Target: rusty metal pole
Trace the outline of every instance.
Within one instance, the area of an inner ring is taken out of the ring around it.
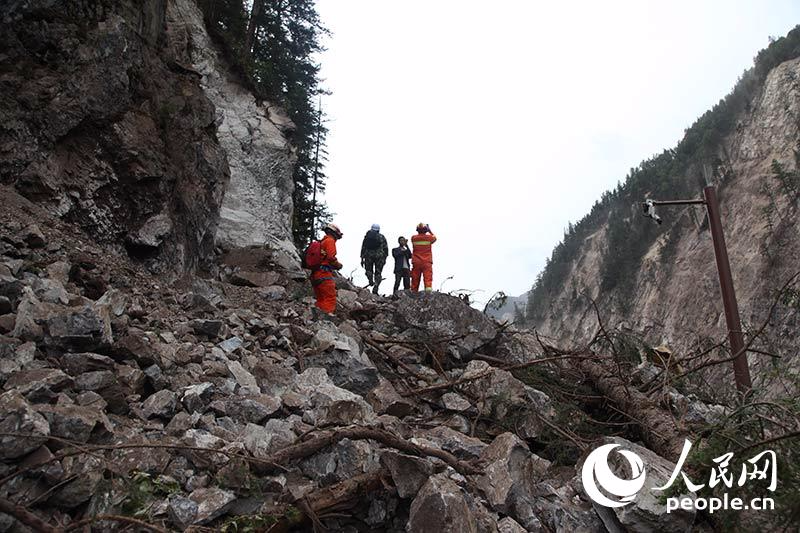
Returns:
[[[736,357],[734,361],[734,373],[736,386],[740,393],[746,393],[752,388],[752,384],[746,355],[740,318],[723,231],[718,203],[715,188],[707,185],[704,189],[705,204],[707,208],[711,233],[713,242],[729,336],[732,352]]]

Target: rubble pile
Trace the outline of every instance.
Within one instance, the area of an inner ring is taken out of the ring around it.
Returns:
[[[28,212],[0,216],[0,432],[0,531],[27,531],[36,517],[53,530],[85,520],[100,532],[129,526],[126,517],[169,530],[267,530],[277,524],[285,529],[321,526],[334,531],[603,531],[603,521],[581,489],[579,472],[534,454],[530,446],[555,416],[556,402],[500,367],[542,356],[532,336],[510,330],[447,294],[406,294],[386,299],[341,281],[337,316],[318,317],[302,272],[271,263],[268,249],[244,249],[220,257],[219,272],[206,278],[186,276],[166,284],[123,256],[98,248],[31,206]],[[625,512],[627,524],[660,523],[633,506]],[[515,432],[499,422],[515,413]]]

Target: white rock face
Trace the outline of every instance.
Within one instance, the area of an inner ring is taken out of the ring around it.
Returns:
[[[265,244],[299,264],[299,257],[292,240],[291,225],[293,210],[292,195],[293,191],[292,170],[297,156],[283,133],[294,129],[294,125],[281,109],[266,102],[259,104],[250,92],[236,81],[236,77],[214,45],[205,28],[200,10],[192,0],[173,0],[168,3],[168,24],[184,28],[192,50],[192,67],[202,75],[201,85],[206,95],[216,108],[217,137],[226,154],[230,171],[230,181],[223,200],[216,237],[217,243],[227,247],[241,247]]]

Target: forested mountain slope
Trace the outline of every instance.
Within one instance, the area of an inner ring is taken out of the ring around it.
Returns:
[[[733,275],[745,330],[755,329],[769,318],[769,327],[762,333],[761,348],[769,345],[777,350],[796,347],[797,304],[791,289],[771,307],[779,290],[798,269],[800,238],[796,222],[800,187],[797,152],[800,135],[800,32],[797,28],[758,54],[753,68],[744,74],[732,92],[694,123],[677,146],[639,164],[616,189],[605,194],[582,220],[570,227],[562,243],[557,246],[528,297],[527,323],[564,343],[578,345],[587,342],[599,328],[598,313],[608,327],[619,326],[653,345],[664,344],[683,354],[698,345],[715,343],[726,338],[726,328],[711,238],[703,206],[658,208],[663,225],[642,216],[641,202],[648,198],[660,200],[701,198],[706,180],[717,188]]]

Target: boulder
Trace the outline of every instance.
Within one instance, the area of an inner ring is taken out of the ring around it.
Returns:
[[[219,449],[223,448],[227,443],[222,439],[213,435],[208,431],[201,429],[188,429],[180,440],[181,444],[190,448]],[[220,466],[226,464],[229,460],[227,455],[218,453],[202,452],[198,450],[192,450],[188,449],[180,452],[195,465],[200,468],[207,468],[211,466]]]
[[[46,323],[47,336],[46,341],[48,345],[73,350],[88,351],[110,347],[113,342],[110,313],[108,306],[95,304],[83,306],[77,310],[69,309],[48,319]]]
[[[188,413],[198,412],[202,413],[210,400],[215,389],[213,383],[209,382],[205,382],[189,386],[184,389],[181,396],[181,400]]]
[[[196,334],[205,336],[211,338],[217,338],[222,334],[224,327],[224,323],[220,320],[216,320],[194,319],[189,323]]]
[[[380,376],[379,384],[375,387],[367,394],[366,398],[377,414],[387,414],[401,418],[412,413],[414,409],[414,404],[402,397],[396,390],[391,382]]]
[[[332,324],[322,327],[331,329],[320,329],[315,337],[315,342],[318,347],[315,352],[305,357],[306,365],[310,367],[315,366],[325,368],[334,384],[363,396],[379,384],[379,373],[377,369],[362,350],[356,340],[339,332]]]
[[[413,498],[433,473],[433,466],[430,462],[420,458],[400,453],[392,450],[389,450],[382,453],[380,457],[380,463],[389,471],[398,494],[402,498]]]
[[[42,339],[44,335],[44,331],[39,323],[39,319],[46,314],[46,307],[38,300],[30,287],[21,288],[21,296],[16,311],[15,325],[11,335],[20,339],[32,341],[38,341]]]
[[[527,530],[514,520],[510,517],[505,517],[497,522],[498,532],[501,533],[527,533]]]
[[[100,370],[96,371],[85,372],[78,375],[75,379],[75,386],[78,390],[85,391],[99,391],[116,384],[117,380],[115,373],[109,370]]]
[[[40,229],[36,224],[29,224],[20,234],[20,238],[31,248],[42,248],[46,246],[47,241],[44,235]]]
[[[263,359],[259,359],[252,368],[252,372],[256,378],[262,392],[274,396],[280,396],[290,388],[294,383],[298,373],[291,367],[278,364]]]
[[[179,494],[175,494],[170,497],[168,501],[168,506],[167,510],[169,518],[173,524],[182,530],[193,524],[198,513],[198,503],[187,497]]]
[[[491,507],[495,510],[509,515],[517,499],[529,498],[530,492],[530,482],[540,479],[549,466],[549,462],[530,453],[526,444],[512,433],[504,433],[497,437],[482,453],[480,459],[485,466],[483,473],[478,479],[477,484]]]
[[[246,426],[243,439],[245,447],[253,456],[261,458],[267,457],[271,454],[291,444],[296,440],[297,436],[293,431],[290,423],[281,419],[271,419],[263,426],[250,423]]]
[[[129,233],[126,240],[127,244],[131,247],[139,249],[157,249],[161,244],[166,236],[170,234],[172,230],[172,222],[168,214],[162,213],[149,218],[137,231]]]
[[[0,334],[6,334],[11,332],[15,329],[16,323],[16,315],[12,313],[0,315]]]
[[[232,353],[238,349],[243,345],[243,341],[239,336],[234,336],[216,345],[221,349],[227,354]]]
[[[279,398],[267,395],[256,395],[252,396],[230,400],[226,404],[226,413],[234,419],[241,422],[257,424],[264,421],[268,417],[276,413],[281,408],[281,401]]]
[[[264,287],[259,290],[259,294],[265,299],[269,301],[276,301],[285,299],[287,294],[286,288],[282,286],[278,285],[269,285],[271,286]]]
[[[77,353],[66,353],[61,356],[61,367],[70,375],[74,377],[79,377],[84,373],[104,370],[108,371],[114,369],[114,360],[106,356],[89,352],[81,352]]]
[[[5,383],[4,390],[15,390],[24,395],[42,387],[46,387],[55,393],[73,385],[73,380],[66,374],[60,370],[49,368],[38,368],[40,369],[21,370],[12,374]]]
[[[254,287],[268,287],[273,286],[280,279],[280,275],[275,271],[264,272],[240,270],[235,270],[229,277],[229,282],[235,285]]]
[[[337,387],[328,376],[326,370],[322,368],[308,368],[298,376],[293,386],[282,395],[282,402],[289,407],[304,411],[303,420],[311,425],[368,423],[374,420],[375,415],[370,405],[365,402],[361,397],[347,390]]]
[[[47,438],[50,434],[50,427],[45,417],[35,411],[22,396],[18,391],[10,391],[0,395],[0,433],[10,434],[15,433],[26,435],[25,437],[5,436],[0,436],[0,459],[5,460],[18,458],[38,448],[47,441]]]
[[[112,433],[113,427],[101,408],[96,407],[73,405],[36,405],[36,410],[45,417],[48,422],[51,435],[80,442],[87,442],[96,427],[101,427],[108,433]]]
[[[301,469],[306,476],[317,481],[322,486],[326,486],[378,469],[379,464],[377,455],[368,442],[364,441],[353,441],[349,439],[343,439],[332,446],[328,449],[318,453],[302,462]]]
[[[232,377],[236,380],[240,387],[252,390],[259,390],[258,383],[255,377],[242,366],[242,364],[237,361],[227,361],[226,364],[228,371]]]
[[[45,279],[36,279],[32,285],[34,293],[40,301],[48,303],[67,305],[70,301],[70,296],[60,282],[55,280],[45,278]]]
[[[431,441],[437,447],[450,453],[461,459],[470,460],[480,457],[487,445],[479,439],[467,435],[445,426],[439,426],[423,433],[421,432],[416,435]]]
[[[226,513],[236,500],[234,493],[215,487],[208,488],[199,488],[193,491],[189,496],[191,500],[197,503],[197,509],[194,523],[200,525],[207,524]]]
[[[441,293],[435,292],[429,294],[415,293],[401,293],[394,318],[396,326],[401,330],[412,328],[423,328],[426,336],[438,338],[461,337],[452,341],[451,357],[461,358],[473,352],[494,339],[498,331],[496,322],[456,297]]]
[[[117,361],[130,360],[135,360],[141,367],[145,368],[160,360],[160,354],[155,345],[155,341],[143,333],[132,332],[118,339],[113,345],[111,353]]]
[[[443,407],[448,410],[462,412],[470,410],[472,406],[469,401],[460,395],[452,392],[443,394],[440,401]]]
[[[72,509],[88,501],[95,493],[103,478],[105,466],[101,459],[88,455],[68,456],[62,460],[65,480],[72,479],[68,483],[61,485],[56,485],[57,489],[47,501],[51,504],[63,508]]]
[[[416,533],[478,533],[477,520],[460,487],[443,473],[430,477],[417,494],[412,502],[406,531]]]
[[[5,315],[10,313],[14,310],[10,299],[6,296],[0,294],[0,315]]]
[[[147,418],[157,417],[168,420],[174,416],[178,403],[177,394],[171,391],[165,389],[157,392],[148,397],[144,402],[142,406],[143,415]]]

